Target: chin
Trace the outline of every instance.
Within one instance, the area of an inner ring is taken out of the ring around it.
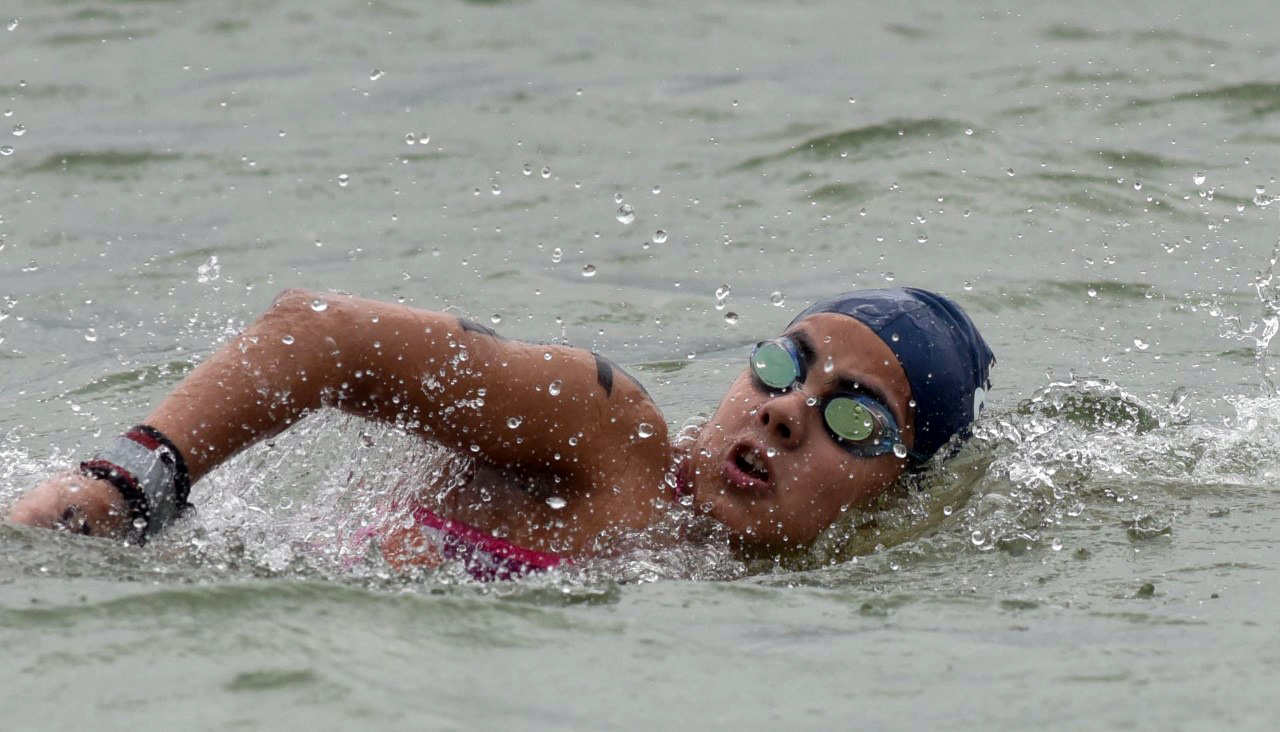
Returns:
[[[803,548],[809,544],[816,536],[810,536],[804,541],[791,539],[784,529],[765,521],[754,521],[744,515],[733,506],[725,507],[713,500],[711,510],[705,514],[727,527],[731,533],[731,542],[734,550],[747,557],[769,557]]]

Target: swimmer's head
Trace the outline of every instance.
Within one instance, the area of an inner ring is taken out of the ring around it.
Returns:
[[[981,410],[990,385],[989,370],[995,362],[994,355],[967,314],[953,301],[943,295],[917,288],[901,288],[853,291],[822,300],[808,307],[794,318],[791,325],[818,313],[835,313],[852,317],[867,326],[892,350],[910,383],[914,415],[915,439],[912,457],[914,462],[923,462],[932,456],[955,435],[964,432]]]
[[[746,549],[772,551],[807,544],[851,506],[868,506],[913,465],[923,463],[972,422],[986,393],[993,355],[967,316],[950,299],[918,289],[902,289],[849,292],[814,304],[799,315],[779,337],[759,344],[690,450],[690,492],[696,508],[728,526]]]

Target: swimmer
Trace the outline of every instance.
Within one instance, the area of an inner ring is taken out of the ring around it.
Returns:
[[[285,291],[248,329],[193,370],[143,421],[76,468],[43,482],[20,498],[8,513],[12,522],[143,543],[188,510],[191,485],[238,452],[327,406],[369,419],[404,424],[423,438],[474,459],[445,496],[423,484],[420,501],[408,509],[415,521],[397,522],[381,536],[382,552],[394,566],[437,566],[445,560],[462,561],[477,579],[504,579],[590,557],[606,533],[645,528],[678,499],[727,527],[736,549],[746,555],[772,554],[805,546],[850,507],[865,507],[912,470],[954,447],[982,407],[995,357],[967,315],[948,298],[919,288],[854,291],[817,302],[800,313],[779,336],[758,343],[714,413],[690,440],[671,441],[664,417],[641,384],[613,363],[587,350],[506,340],[487,327],[447,314],[354,297],[297,290]]]

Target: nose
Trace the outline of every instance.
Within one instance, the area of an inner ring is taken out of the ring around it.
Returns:
[[[810,409],[807,403],[808,396],[797,387],[789,392],[769,399],[759,410],[758,417],[767,432],[777,440],[780,447],[791,448],[798,446],[803,441],[805,434],[805,427]]]

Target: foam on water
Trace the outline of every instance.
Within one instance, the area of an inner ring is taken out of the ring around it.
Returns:
[[[912,477],[870,509],[854,510],[804,550],[743,564],[732,556],[724,529],[678,505],[648,530],[600,537],[601,558],[525,582],[585,587],[666,579],[730,579],[769,572],[778,581],[803,583],[807,572],[846,563],[901,567],[903,562],[949,563],[969,553],[1089,552],[1097,539],[1147,540],[1169,535],[1191,500],[1209,512],[1227,513],[1238,503],[1271,491],[1280,469],[1280,398],[1232,397],[1234,416],[1217,422],[1196,418],[1181,401],[1153,406],[1106,379],[1077,377],[1048,384],[1013,408],[985,414],[956,456]],[[389,507],[447,473],[464,473],[455,463],[469,459],[431,446],[402,429],[326,412],[307,418],[286,433],[244,452],[198,484],[197,510],[143,550],[116,550],[112,557],[139,556],[123,564],[123,575],[144,566],[174,580],[268,576],[321,579],[397,588],[471,583],[462,565],[403,575],[389,568],[377,552],[377,527],[394,518]],[[8,542],[35,543],[43,572],[83,574],[86,549],[58,554],[78,541],[98,547],[108,542],[11,529]],[[69,460],[59,453],[38,461],[13,444],[0,452],[1,503]],[[680,440],[702,423],[695,418],[677,433]]]

